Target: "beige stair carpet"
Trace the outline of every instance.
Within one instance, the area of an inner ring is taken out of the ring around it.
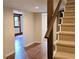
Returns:
[[[56,40],[56,43],[55,43],[57,47],[56,52],[54,56],[54,59],[75,59],[75,0],[67,0],[67,5],[66,3],[65,10],[62,24],[59,24],[60,28],[61,28],[59,32],[57,32],[58,36],[58,40]]]

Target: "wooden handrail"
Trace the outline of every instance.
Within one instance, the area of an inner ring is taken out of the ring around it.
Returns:
[[[59,1],[54,13],[53,14],[51,19],[52,19],[49,24],[49,28],[48,28],[46,33],[45,38],[49,38],[50,33],[53,28],[53,25],[55,21],[55,19],[59,9],[62,2],[62,0]]]

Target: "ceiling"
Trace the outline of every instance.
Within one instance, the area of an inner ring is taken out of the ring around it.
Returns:
[[[47,12],[47,0],[3,0],[3,6],[5,7],[9,7],[14,9],[21,10],[29,12]],[[39,6],[39,8],[37,9],[34,7]]]

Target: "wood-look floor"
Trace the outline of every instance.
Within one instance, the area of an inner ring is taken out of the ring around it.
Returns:
[[[24,49],[24,44],[22,43],[24,43],[23,39],[24,41],[23,36],[17,36],[15,39],[15,54],[9,56],[5,59],[47,59],[47,43],[46,42],[44,43],[39,44],[41,43],[35,43],[28,47],[25,47]]]
[[[35,43],[31,46],[29,47],[31,48],[25,48],[26,52],[28,56],[28,59],[47,59],[47,48],[46,43],[38,44],[40,43]]]

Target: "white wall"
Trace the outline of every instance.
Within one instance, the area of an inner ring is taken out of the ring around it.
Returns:
[[[60,9],[64,9],[64,7],[66,4],[67,0],[62,0],[61,6]],[[59,1],[60,0],[54,0],[54,10],[55,10]]]
[[[34,41],[40,43],[41,43],[42,40],[41,37],[42,36],[41,31],[42,31],[41,28],[42,23],[41,22],[42,20],[41,13],[34,13],[34,29],[35,37]]]
[[[32,13],[23,12],[23,17],[24,21],[23,19],[24,22],[23,27],[24,25],[23,29],[24,27],[23,31],[24,39],[24,45],[26,46],[32,43],[33,41],[34,43],[34,14]]]
[[[23,13],[24,21],[23,19],[24,23],[24,28],[23,26],[24,30],[23,32],[24,38],[25,46],[27,46],[32,43],[35,42],[41,43],[40,42],[42,41],[41,36],[42,36],[41,32],[42,30],[41,29],[42,21],[41,23],[42,20],[41,13],[29,13],[25,12]]]
[[[41,25],[42,29],[42,42],[46,42],[47,39],[44,38],[47,30],[47,13],[43,13],[41,14],[42,20],[42,27]]]
[[[54,5],[54,10],[55,10],[59,1],[60,0],[53,0],[54,2],[53,1]]]
[[[12,53],[14,52],[14,34],[13,21],[13,10],[10,8],[4,8],[3,13],[3,38],[4,44],[4,48],[5,52],[4,50],[5,56],[7,56]]]

